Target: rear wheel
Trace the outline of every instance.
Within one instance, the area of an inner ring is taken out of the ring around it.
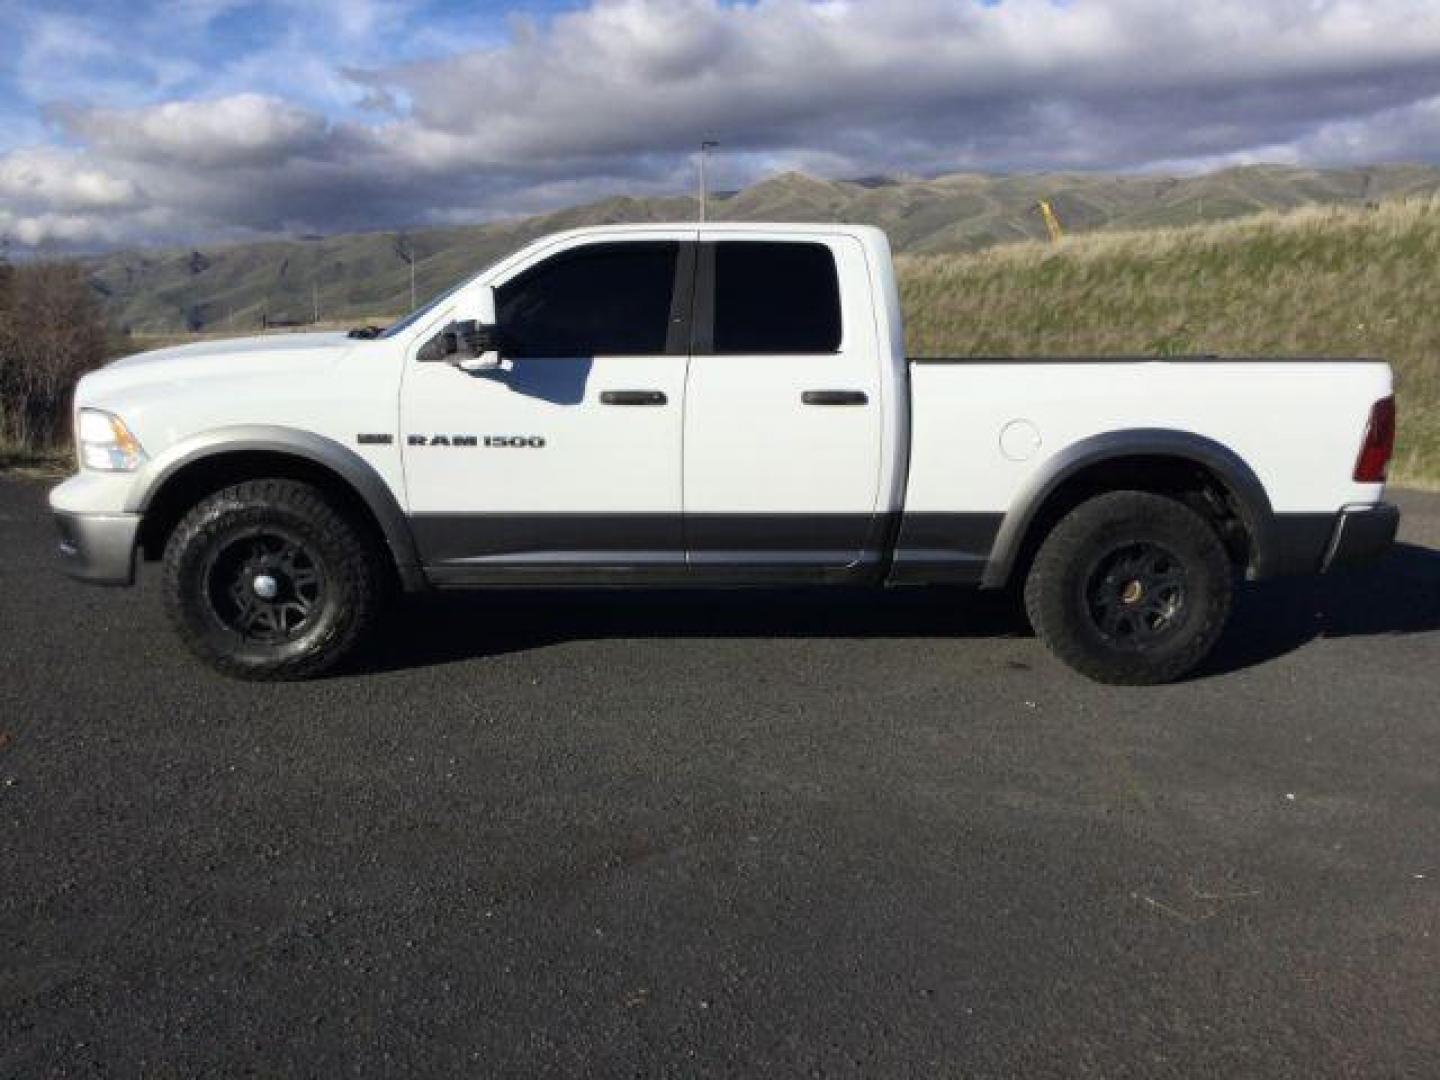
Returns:
[[[351,654],[362,642],[376,618],[385,581],[377,550],[365,531],[315,486],[291,480],[270,479],[244,482],[216,493],[197,504],[177,526],[165,550],[166,610],[181,639],[201,659],[227,675],[256,680],[300,679],[321,673]]]
[[[1211,651],[1225,627],[1231,604],[1234,577],[1224,546],[1211,524],[1177,500],[1145,492],[1124,491],[1105,494],[1085,502],[1060,521],[1041,546],[1024,587],[1027,614],[1038,635],[1063,662],[1088,677],[1106,683],[1140,685],[1170,682],[1193,670]]]

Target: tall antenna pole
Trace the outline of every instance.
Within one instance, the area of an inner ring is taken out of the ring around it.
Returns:
[[[417,258],[413,243],[408,233],[401,232],[396,235],[393,242],[393,249],[398,257],[408,264],[410,281],[410,310],[414,311],[417,307],[416,294],[416,264]]]
[[[718,142],[706,140],[700,143],[699,168],[699,221],[703,222],[707,220],[708,181],[707,170],[708,155],[711,150],[719,146]]]

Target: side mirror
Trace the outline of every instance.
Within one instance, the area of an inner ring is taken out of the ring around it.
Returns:
[[[423,361],[443,361],[467,372],[480,372],[498,369],[502,365],[498,329],[471,319],[449,323],[420,349],[419,359]]]
[[[458,335],[451,324],[443,329],[433,337],[422,345],[418,353],[417,359],[423,362],[444,362],[455,363],[460,348]]]
[[[448,326],[446,332],[453,332],[457,339],[457,358],[453,363],[462,370],[473,373],[494,370],[501,366],[500,337],[496,327],[483,324],[476,320],[466,320]]]

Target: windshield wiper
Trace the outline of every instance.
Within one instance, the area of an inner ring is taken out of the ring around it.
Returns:
[[[368,340],[378,338],[384,331],[384,327],[372,325],[364,326],[350,329],[347,333],[347,337],[355,339],[359,339]]]

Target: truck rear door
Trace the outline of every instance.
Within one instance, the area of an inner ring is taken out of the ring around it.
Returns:
[[[853,237],[799,234],[783,240],[774,234],[702,229],[697,264],[694,342],[687,380],[684,426],[683,500],[686,549],[695,569],[833,570],[861,565],[879,545],[875,534],[883,441],[882,367],[863,248]]]

